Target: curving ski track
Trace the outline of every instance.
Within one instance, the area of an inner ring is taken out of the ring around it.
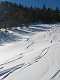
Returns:
[[[19,69],[23,70],[24,69],[29,66],[30,66],[35,63],[39,61],[42,57],[45,57],[43,56],[47,54],[46,53],[49,51],[47,50],[51,47],[46,47],[48,48],[44,48],[41,52],[40,55],[39,55],[33,59],[32,58],[31,62],[24,63],[26,62],[16,65],[15,65],[12,67],[9,66],[10,68],[3,69],[8,65],[12,65],[10,64],[15,62],[16,61],[20,61],[18,60],[24,57],[25,56],[21,56],[21,55],[17,58],[9,61],[5,63],[0,65],[0,80],[3,80],[4,79],[9,75],[15,71]]]

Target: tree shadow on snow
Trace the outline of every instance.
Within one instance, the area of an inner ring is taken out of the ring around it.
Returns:
[[[20,37],[12,33],[10,33],[7,31],[8,32],[2,31],[0,31],[0,46],[2,46],[6,43],[14,42],[15,41],[23,39],[21,38],[23,37]]]

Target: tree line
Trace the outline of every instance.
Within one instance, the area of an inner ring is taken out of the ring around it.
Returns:
[[[9,27],[16,26],[22,26],[20,25],[25,24],[27,26],[28,25],[36,22],[36,23],[40,22],[41,23],[49,23],[47,24],[52,23],[59,23],[60,21],[60,11],[58,7],[55,8],[57,9],[48,8],[47,9],[45,5],[43,5],[43,8],[35,8],[29,7],[31,8],[27,7],[24,7],[24,6],[20,4],[18,5],[15,3],[10,2],[6,1],[4,1],[0,3],[0,27],[5,27],[5,26]],[[1,8],[3,11],[3,13],[1,13]]]

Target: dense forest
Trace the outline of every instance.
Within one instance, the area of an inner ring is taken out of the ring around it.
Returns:
[[[37,22],[44,23],[59,23],[60,21],[60,11],[58,7],[55,8],[57,9],[47,8],[46,7],[44,4],[42,8],[35,8],[29,7],[31,8],[25,7],[24,6],[20,4],[20,5],[15,4],[17,3],[6,2],[8,1],[4,1],[0,3],[0,27],[7,27],[5,26],[9,27],[16,26],[21,26],[23,24],[28,25],[32,23],[36,23],[34,22],[39,23]]]

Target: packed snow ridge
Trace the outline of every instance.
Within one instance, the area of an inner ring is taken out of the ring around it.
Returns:
[[[19,27],[18,26],[15,30],[14,27],[12,30],[8,30],[8,31],[7,35],[9,36],[7,40],[6,38],[1,37],[2,40],[0,40],[1,41],[3,40],[3,45],[0,46],[0,80],[14,80],[12,79],[17,80],[60,80],[60,53],[59,55],[60,51],[60,24],[49,25],[45,24],[46,25],[42,24],[37,24],[39,25],[30,25],[29,28],[26,28],[25,25],[23,29],[22,29]],[[4,39],[6,39],[6,45],[5,43],[4,45],[5,41]],[[4,34],[1,35],[7,34],[3,32]],[[11,37],[14,36],[16,37]]]

